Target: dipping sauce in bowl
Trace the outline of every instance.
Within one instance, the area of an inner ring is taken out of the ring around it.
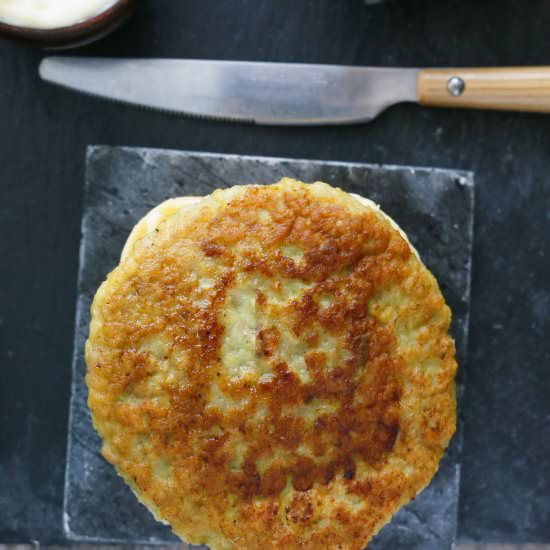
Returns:
[[[117,27],[129,16],[138,0],[0,0],[0,35],[26,42],[52,48],[72,47],[93,41],[112,31]]]

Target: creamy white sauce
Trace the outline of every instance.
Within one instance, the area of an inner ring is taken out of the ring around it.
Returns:
[[[115,0],[0,0],[0,20],[9,24],[26,27],[41,29],[49,29],[65,27],[81,22],[103,11],[115,3]]]

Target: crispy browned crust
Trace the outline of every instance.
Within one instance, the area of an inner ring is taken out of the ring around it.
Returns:
[[[95,426],[104,441],[103,453],[157,517],[166,520],[182,539],[217,549],[324,548],[361,549],[401,505],[418,493],[430,480],[455,429],[454,345],[448,334],[450,315],[436,282],[401,235],[384,216],[342,192],[323,185],[308,186],[288,179],[274,186],[243,187],[216,193],[184,216],[173,215],[137,244],[99,290],[92,309],[93,317],[87,349],[89,403]]]

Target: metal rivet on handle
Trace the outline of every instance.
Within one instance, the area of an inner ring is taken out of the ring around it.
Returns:
[[[449,79],[447,84],[447,88],[450,94],[454,97],[458,97],[462,95],[465,89],[465,83],[463,79],[457,76],[454,76]]]

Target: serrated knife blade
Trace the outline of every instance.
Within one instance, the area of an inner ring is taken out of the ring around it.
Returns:
[[[322,125],[355,123],[369,121],[391,105],[402,102],[417,102],[425,106],[475,108],[550,113],[550,67],[412,69],[226,61],[161,59],[120,59],[65,57],[48,57],[40,64],[40,74],[45,80],[92,95],[182,115],[274,125]]]
[[[197,60],[157,59],[125,59],[62,57],[48,57],[40,64],[40,75],[46,81],[88,94],[117,101],[177,114],[271,125],[321,125],[355,123],[368,121],[394,103],[417,100],[417,70],[323,65]]]

